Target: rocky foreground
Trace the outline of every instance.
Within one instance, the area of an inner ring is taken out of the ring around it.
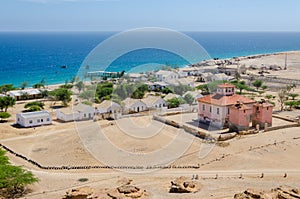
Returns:
[[[272,191],[265,192],[267,191],[261,191],[250,189],[248,189],[242,193],[236,194],[234,197],[234,199],[299,199],[300,197],[300,189],[294,189],[296,188],[282,186],[271,190]]]

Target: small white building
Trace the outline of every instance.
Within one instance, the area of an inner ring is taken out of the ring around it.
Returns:
[[[147,81],[147,79],[146,74],[136,73],[129,73],[124,76],[127,77],[132,81],[135,82],[143,81]]]
[[[48,111],[42,110],[44,111],[30,112],[24,113],[20,113],[16,114],[16,123],[21,126],[24,127],[33,127],[37,126],[46,125],[52,124],[52,119],[51,115]]]
[[[158,81],[163,82],[161,81],[167,82],[171,80],[177,79],[179,78],[179,74],[173,71],[159,70],[161,71],[159,71],[155,73],[155,77],[156,77]]]
[[[90,120],[94,118],[95,114],[95,109],[92,107],[88,105],[83,104],[79,104],[72,107],[74,108],[67,108],[59,109],[56,111],[56,115],[57,119],[65,122],[76,121],[86,120]]]
[[[124,111],[122,112],[127,113],[135,113],[142,112],[147,110],[147,106],[142,100],[138,99],[126,98],[126,99],[122,101],[122,102],[124,106]]]
[[[142,103],[143,101],[147,106],[148,109],[159,109],[167,106],[167,102],[159,96],[152,96],[151,95],[147,96],[148,97],[142,99]]]
[[[96,114],[101,116],[103,118],[101,119],[106,119],[111,118],[116,120],[121,118],[122,114],[122,107],[118,104],[112,101],[108,100],[105,100],[99,104],[96,108]]]

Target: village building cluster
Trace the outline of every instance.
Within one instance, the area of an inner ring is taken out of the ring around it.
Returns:
[[[87,120],[93,120],[110,119],[117,120],[123,117],[123,115],[155,110],[168,110],[168,100],[175,98],[182,99],[187,95],[192,96],[194,100],[191,104],[197,106],[198,116],[199,123],[203,123],[211,125],[218,128],[228,128],[233,131],[247,130],[252,127],[261,128],[272,125],[272,116],[273,106],[265,101],[257,102],[244,96],[235,93],[235,86],[229,83],[219,84],[215,93],[203,96],[200,91],[188,91],[182,95],[172,93],[168,93],[163,97],[155,95],[148,95],[141,99],[126,98],[119,104],[110,100],[105,100],[100,103],[93,106],[88,105],[78,102],[71,107],[57,109],[55,112],[57,120],[64,122]],[[161,91],[171,85],[186,85],[192,88],[202,82],[221,81],[229,81],[234,79],[236,74],[246,74],[248,68],[235,62],[226,60],[210,60],[188,67],[176,69],[170,69],[144,73],[127,73],[124,77],[131,82],[142,82],[147,85],[149,92]],[[24,127],[30,127],[42,125],[51,124],[52,120],[51,114],[46,111],[38,111],[40,112],[22,113],[17,114],[17,119],[16,123]],[[18,100],[22,100],[26,95],[26,99],[34,99],[39,98],[43,95],[39,89],[28,89],[24,90],[19,90],[9,91],[8,95]],[[96,76],[105,74],[108,78],[111,73],[106,73],[101,71],[88,74],[91,76]],[[149,75],[154,79],[149,82]]]

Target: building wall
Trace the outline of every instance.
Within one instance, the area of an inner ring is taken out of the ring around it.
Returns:
[[[138,100],[129,107],[127,106],[125,107],[125,111],[124,111],[125,113],[136,112],[142,112],[148,110],[146,104],[145,104],[139,100]]]
[[[75,113],[66,114],[63,112],[59,110],[56,111],[56,116],[58,120],[62,120],[63,121],[68,122],[76,120],[79,120],[79,113],[73,112]]]
[[[208,120],[211,124],[212,125],[221,128],[224,126],[226,119],[226,118],[228,115],[228,107],[225,107],[207,104],[208,103],[203,103],[199,102],[198,112],[200,121],[203,122],[207,123]],[[203,110],[203,105],[205,106],[205,110]]]
[[[164,107],[168,106],[167,105],[167,102],[166,101],[162,99],[159,99],[152,104],[152,105],[153,106],[148,108],[158,109]]]
[[[250,122],[251,118],[252,110],[250,109],[246,110],[242,110],[234,108],[230,108],[229,123],[229,125],[230,129],[235,130],[241,131],[239,130],[245,130],[249,129]]]
[[[16,115],[17,122],[20,126],[27,127],[32,127],[44,125],[52,124],[52,118],[50,114],[45,116],[37,117],[28,117],[24,118],[21,113]]]
[[[265,123],[267,123],[269,127],[270,126],[272,125],[272,117],[273,107],[266,107],[258,106],[254,106],[253,109],[253,126],[257,126],[255,125],[259,124],[261,129],[262,128],[263,128]]]

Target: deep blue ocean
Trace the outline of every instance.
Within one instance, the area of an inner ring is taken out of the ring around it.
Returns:
[[[87,55],[100,43],[114,34],[114,32],[47,32],[17,32],[2,32],[0,35],[0,85],[12,83],[17,87],[25,81],[32,85],[39,82],[45,78],[47,84],[63,83],[76,75],[79,68]],[[277,52],[284,51],[300,50],[300,33],[294,32],[231,32],[183,32],[202,45],[212,58],[228,58],[240,56]],[[163,65],[167,64],[173,66],[183,66],[187,64],[185,60],[178,56],[172,53],[156,49],[146,49],[133,52],[120,57],[111,64],[107,71],[128,71],[133,67],[143,64],[151,63],[155,63]],[[68,66],[64,69],[60,66]]]

